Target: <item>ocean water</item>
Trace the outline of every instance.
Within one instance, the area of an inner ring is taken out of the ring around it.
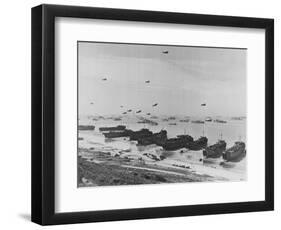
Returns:
[[[222,138],[227,144],[228,149],[237,141],[244,141],[246,144],[246,119],[240,120],[232,120],[231,118],[221,117],[219,119],[227,121],[227,123],[205,122],[205,124],[193,123],[190,121],[201,119],[196,117],[191,117],[189,122],[179,122],[186,117],[176,116],[174,120],[164,121],[168,116],[160,116],[154,119],[148,118],[158,123],[158,125],[143,124],[137,123],[141,118],[136,116],[119,116],[122,120],[116,121],[110,117],[99,118],[92,116],[79,116],[79,125],[95,125],[95,131],[79,131],[78,135],[84,139],[78,142],[79,147],[84,148],[93,148],[98,151],[109,152],[113,155],[118,155],[125,157],[133,158],[137,159],[145,153],[150,153],[158,156],[161,154],[166,156],[166,160],[154,162],[154,164],[158,164],[162,166],[173,167],[176,165],[188,166],[194,171],[199,174],[206,174],[218,178],[231,181],[237,181],[246,180],[247,176],[247,164],[246,157],[241,161],[237,163],[220,164],[224,159],[199,160],[204,158],[202,151],[189,151],[186,149],[170,152],[165,152],[161,147],[154,145],[143,147],[136,146],[136,142],[130,141],[126,138],[106,139],[99,131],[99,127],[107,127],[119,125],[125,125],[127,128],[135,131],[143,128],[147,128],[154,132],[158,132],[163,129],[167,131],[168,138],[176,137],[177,135],[184,134],[190,135],[195,139],[205,135],[208,139],[208,145],[212,145]],[[143,158],[147,163],[151,162],[151,158]],[[175,122],[176,125],[170,124]]]

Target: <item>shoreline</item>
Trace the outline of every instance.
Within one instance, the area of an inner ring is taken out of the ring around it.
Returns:
[[[79,149],[78,162],[78,187],[108,186],[117,185],[155,184],[168,183],[198,182],[214,181],[218,178],[203,174],[198,174],[191,169],[187,168],[180,168],[166,166],[158,164],[155,162],[146,162],[136,159],[123,158],[119,156],[111,156],[110,153],[85,149]]]

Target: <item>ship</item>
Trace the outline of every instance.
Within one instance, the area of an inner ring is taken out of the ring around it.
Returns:
[[[147,136],[143,138],[138,140],[138,144],[136,145],[141,146],[139,145],[144,146],[153,144],[160,145],[161,145],[166,142],[167,138],[167,131],[165,130],[161,130],[160,132],[152,134],[151,136]]]
[[[238,120],[236,121],[244,120],[244,118],[242,117],[231,117],[231,120]]]
[[[169,125],[177,125],[177,123],[173,122],[175,123],[169,123]]]
[[[223,156],[223,159],[227,162],[238,162],[242,160],[246,155],[246,147],[245,143],[241,141],[236,141],[238,142],[235,142],[234,146],[233,146],[225,151],[222,156]]]
[[[187,119],[182,119],[180,120],[179,121],[179,122],[183,122],[187,123],[191,120]]]
[[[192,136],[185,134],[181,134],[183,135],[177,135],[177,139],[178,138],[184,139],[190,142],[192,142],[194,140]]]
[[[153,133],[148,129],[144,129],[146,128],[142,129],[138,131],[131,131],[129,135],[130,139],[130,140],[134,140],[138,141],[138,140],[152,135]]]
[[[117,125],[119,126],[109,127],[101,127],[100,126],[99,131],[103,132],[112,131],[124,131],[126,128],[126,126],[122,125]]]
[[[83,131],[93,131],[95,128],[95,126],[91,125],[79,125],[78,128],[78,130]]]
[[[204,149],[207,147],[207,143],[208,141],[207,137],[200,137],[200,138],[192,142],[189,142],[187,147],[188,149],[196,151]]]
[[[132,131],[130,130],[125,129],[125,130],[114,131],[104,132],[103,135],[107,138],[116,138],[125,137],[129,137]]]
[[[188,146],[189,142],[192,142],[194,138],[188,135],[179,135],[175,138],[173,138],[167,139],[165,143],[161,145],[164,150],[169,151],[174,151],[182,148],[186,148]]]
[[[215,119],[214,122],[219,123],[227,123],[227,121],[218,119]]]
[[[147,124],[154,125],[154,126],[158,125],[158,123],[154,121],[147,119],[142,119],[136,123]]]
[[[115,118],[112,120],[117,121],[121,121],[123,119],[121,118]]]
[[[212,118],[210,117],[208,117],[204,120],[207,122],[212,122]]]
[[[205,122],[201,120],[193,120],[192,123],[199,124],[204,124]]]
[[[203,152],[203,156],[205,156],[207,158],[220,158],[225,150],[226,150],[226,142],[223,140],[219,140],[218,142],[213,145],[206,147],[205,151],[204,149]]]

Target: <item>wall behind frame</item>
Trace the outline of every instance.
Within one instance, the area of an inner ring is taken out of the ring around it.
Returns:
[[[0,178],[1,183],[0,204],[1,228],[6,229],[18,228],[23,229],[39,229],[36,225],[30,222],[30,193],[31,181],[30,177],[31,163],[30,153],[31,145],[30,131],[31,117],[31,89],[30,62],[31,8],[42,3],[54,4],[77,5],[148,10],[174,11],[190,13],[215,14],[238,16],[261,17],[275,18],[275,63],[279,62],[281,51],[279,39],[281,33],[278,29],[281,25],[280,7],[281,3],[273,0],[255,1],[232,0],[228,1],[218,0],[209,1],[205,0],[190,1],[178,0],[169,1],[145,0],[122,0],[118,1],[110,0],[106,1],[100,0],[93,1],[81,0],[71,0],[39,1],[35,0],[25,1],[15,0],[13,1],[3,1],[1,5],[2,11],[0,15],[1,19],[1,34],[0,38],[1,50],[0,54],[1,62],[1,79],[0,89],[1,111],[0,115],[1,127],[1,157]],[[66,226],[69,229],[92,229],[95,225],[101,229],[117,229],[128,230],[133,228],[137,230],[142,229],[170,229],[177,228],[204,229],[209,228],[235,230],[242,228],[264,229],[279,225],[281,216],[281,179],[280,181],[281,169],[278,164],[281,160],[281,147],[276,144],[275,149],[275,212],[269,212],[249,213],[237,214],[163,219],[87,224]],[[280,72],[280,66],[275,65],[275,144],[281,137],[281,90],[281,80],[277,77]],[[56,229],[63,229],[65,226],[57,226]]]

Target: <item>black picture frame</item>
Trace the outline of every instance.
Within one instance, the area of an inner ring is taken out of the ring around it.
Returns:
[[[33,222],[43,225],[65,224],[91,222],[124,220],[150,218],[155,218],[217,214],[274,210],[274,204],[274,23],[273,19],[239,17],[194,14],[117,9],[53,5],[40,5],[32,8],[32,207],[31,211]],[[55,17],[63,17],[117,20],[162,23],[204,25],[249,28],[260,28],[265,29],[265,90],[266,94],[265,103],[265,144],[265,200],[261,201],[180,206],[99,211],[63,213],[55,213],[55,45]]]

